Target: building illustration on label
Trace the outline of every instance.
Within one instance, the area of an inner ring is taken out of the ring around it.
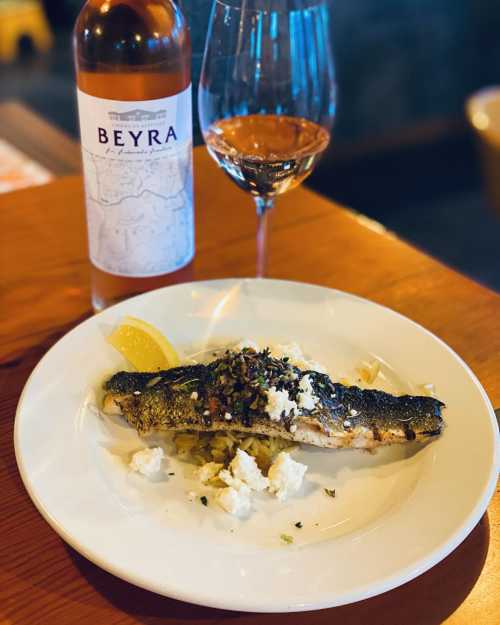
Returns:
[[[134,161],[122,161],[84,152],[84,162],[86,177],[90,255],[95,266],[117,275],[152,276],[173,271],[190,260],[194,251],[193,231],[191,143],[176,153],[175,158],[171,156],[151,159],[139,165]]]
[[[113,275],[136,277],[151,277],[175,271],[189,262],[194,254],[194,234],[192,158],[191,89],[180,94],[160,101],[125,103],[100,100],[79,92],[79,99],[82,133],[82,151],[84,172],[90,258],[94,266]]]
[[[113,111],[108,112],[109,119],[113,121],[132,121],[136,122],[161,120],[165,119],[167,114],[166,110],[160,110],[155,112],[138,109],[118,113]]]

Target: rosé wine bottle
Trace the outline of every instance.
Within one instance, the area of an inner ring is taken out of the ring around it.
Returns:
[[[92,304],[96,311],[134,294],[189,279],[194,251],[194,228],[192,174],[191,48],[187,23],[179,7],[170,0],[86,0],[74,27],[74,45],[88,231],[89,252],[92,268]]]

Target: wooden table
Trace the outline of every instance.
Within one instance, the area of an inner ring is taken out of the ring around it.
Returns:
[[[91,313],[90,309],[82,185],[80,177],[67,177],[47,186],[0,196],[0,316],[0,491],[3,497],[0,518],[0,623],[57,625],[85,623],[195,624],[378,625],[431,625],[444,622],[450,625],[497,625],[500,621],[499,584],[500,498],[498,492],[487,513],[467,539],[449,557],[422,576],[386,594],[356,604],[323,611],[285,615],[244,614],[204,608],[160,597],[132,586],[97,568],[66,545],[44,522],[26,494],[17,471],[12,442],[14,415],[21,388],[37,361],[60,336]],[[448,342],[474,369],[495,406],[500,405],[500,297],[405,244],[377,224],[332,203],[302,187],[281,199],[272,223],[270,277],[306,281],[347,290],[385,304],[424,325]],[[254,238],[255,218],[249,198],[236,189],[212,163],[202,147],[195,150],[197,229],[197,256],[191,273],[194,280],[254,274]]]
[[[56,128],[38,115],[20,101],[13,100],[0,102],[0,138],[11,144],[33,160],[43,166],[55,176],[69,175],[79,173],[81,169],[81,152],[79,144],[60,129]]]

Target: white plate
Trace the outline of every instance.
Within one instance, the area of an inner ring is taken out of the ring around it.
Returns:
[[[497,428],[493,410],[482,387],[464,362],[439,339],[409,320],[381,306],[341,292],[304,284],[266,280],[226,280],[179,285],[130,299],[86,321],[65,336],[44,357],[29,378],[19,403],[15,426],[16,457],[23,481],[38,510],[65,541],[97,565],[138,586],[178,599],[214,607],[248,611],[300,611],[339,605],[376,595],[412,579],[440,561],[464,539],[483,514],[494,489],[497,466]],[[418,392],[418,384],[434,382],[438,396],[448,405],[444,413],[447,426],[443,436],[424,447],[414,444],[389,447],[373,455],[357,450],[333,451],[310,448],[298,450],[296,457],[310,466],[302,493],[284,504],[264,494],[256,498],[254,513],[244,522],[225,514],[210,502],[207,508],[187,494],[191,491],[204,494],[188,466],[169,458],[166,474],[153,482],[129,472],[126,466],[132,452],[144,446],[134,432],[120,421],[103,418],[91,409],[95,390],[105,375],[123,366],[123,361],[103,339],[126,313],[143,318],[163,330],[176,345],[189,352],[213,342],[249,337],[277,342],[297,341],[311,357],[326,364],[334,377],[352,374],[360,360],[379,358],[383,368],[376,384],[392,391]],[[293,535],[294,543],[288,546],[279,539],[282,533]],[[323,486],[337,489],[335,500],[323,494]],[[304,528],[293,527],[298,520]]]

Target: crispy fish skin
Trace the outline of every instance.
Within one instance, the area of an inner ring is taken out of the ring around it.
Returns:
[[[287,359],[273,359],[267,349],[258,353],[251,349],[245,349],[240,352],[228,352],[222,357],[206,365],[183,366],[156,373],[138,373],[120,372],[111,377],[104,385],[105,391],[104,412],[122,415],[142,435],[154,430],[186,430],[205,431],[228,430],[264,434],[323,447],[337,448],[341,447],[372,448],[386,444],[416,440],[423,441],[440,434],[444,426],[441,411],[445,404],[431,397],[415,396],[394,396],[378,390],[367,390],[332,382],[328,375],[312,371],[302,371],[288,363]],[[318,401],[312,410],[298,409],[273,421],[266,412],[267,392],[270,387],[287,391],[291,400],[298,401],[301,391],[299,387],[300,379],[308,375]]]

